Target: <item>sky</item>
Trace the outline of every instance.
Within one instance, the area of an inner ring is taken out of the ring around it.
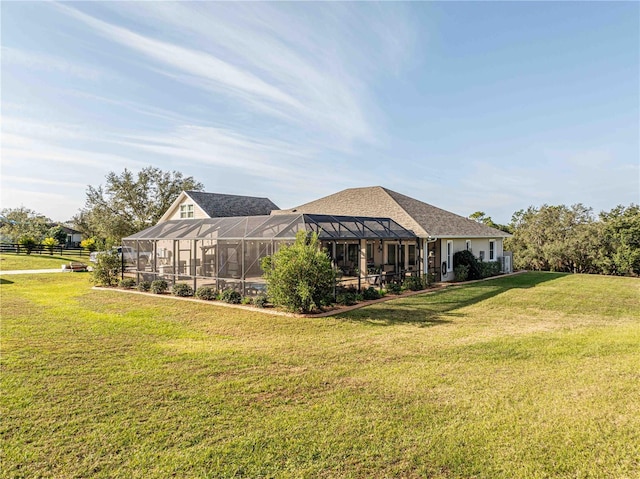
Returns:
[[[67,221],[84,206],[87,185],[103,185],[108,172],[137,171],[149,165],[195,177],[210,192],[268,197],[283,209],[293,207],[346,188],[380,185],[464,216],[481,210],[499,223],[508,223],[514,212],[532,205],[584,203],[596,212],[640,201],[640,2],[223,3],[213,2],[1,2],[1,131],[0,208],[27,207],[58,221]]]

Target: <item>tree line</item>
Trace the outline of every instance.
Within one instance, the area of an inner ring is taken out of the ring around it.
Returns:
[[[627,206],[620,205],[609,211],[603,211],[596,215],[591,208],[580,204],[570,205],[544,205],[540,207],[532,206],[514,213],[508,225],[497,224],[483,212],[476,212],[469,217],[513,235],[505,241],[504,250],[513,252],[513,262],[516,269],[616,275],[640,275],[640,206],[635,204]]]

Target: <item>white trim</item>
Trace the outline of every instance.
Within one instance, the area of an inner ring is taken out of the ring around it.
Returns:
[[[489,242],[489,261],[495,261],[496,259],[496,240],[494,239],[490,239]]]
[[[451,272],[453,268],[452,264],[453,258],[453,240],[447,240],[446,247],[446,255],[447,271],[447,275]]]

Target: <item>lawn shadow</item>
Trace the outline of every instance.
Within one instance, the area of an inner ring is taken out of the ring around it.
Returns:
[[[13,284],[14,282],[9,280],[3,279],[5,278],[0,278],[0,284]]]
[[[457,310],[486,300],[512,289],[526,289],[534,287],[542,283],[559,279],[568,274],[562,273],[535,272],[491,279],[457,286],[450,286],[444,289],[430,293],[403,298],[362,308],[337,315],[337,319],[367,323],[380,326],[389,326],[397,324],[412,324],[422,327],[430,327],[452,322],[454,318],[463,316]]]

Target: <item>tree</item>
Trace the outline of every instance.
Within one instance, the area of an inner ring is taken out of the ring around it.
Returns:
[[[47,235],[46,233],[47,238],[53,238],[56,240],[56,244],[65,244],[67,240],[67,233],[60,225],[56,225],[48,230]]]
[[[477,211],[469,215],[469,219],[471,219],[479,223],[481,223],[493,228],[509,233],[512,233],[512,229],[509,225],[505,225],[499,224],[494,222],[490,216],[487,216],[485,212],[481,211]]]
[[[22,237],[31,237],[37,244],[44,238],[49,227],[50,219],[38,213],[23,206],[16,208],[5,208],[0,211],[0,233],[5,241],[17,244]]]
[[[87,188],[85,208],[74,218],[74,224],[85,236],[102,238],[108,242],[119,243],[122,238],[156,223],[183,190],[202,191],[203,185],[190,177],[185,177],[178,171],[166,172],[158,168],[149,166],[144,168],[136,175],[127,169],[120,174],[111,171],[106,177],[106,184]]]
[[[263,259],[261,263],[267,285],[268,296],[272,303],[291,311],[308,312],[318,308],[331,297],[333,291],[335,276],[330,259],[326,253],[320,249],[320,244],[316,232],[309,236],[305,231],[299,231],[294,245],[281,247],[276,253]]]
[[[626,275],[631,274],[640,275],[640,206],[632,204],[628,208],[620,205],[608,212],[600,212],[600,218],[602,225],[601,229],[602,245],[600,258],[600,267],[609,274]]]
[[[592,209],[581,204],[577,204],[570,207],[563,205],[556,206],[544,205],[540,208],[530,207],[526,210],[521,210],[513,214],[511,225],[513,232],[513,237],[505,241],[505,249],[510,249],[514,255],[514,264],[515,268],[572,272],[593,272],[592,264],[595,257],[594,252],[597,248],[590,242],[591,234],[595,227]]]

